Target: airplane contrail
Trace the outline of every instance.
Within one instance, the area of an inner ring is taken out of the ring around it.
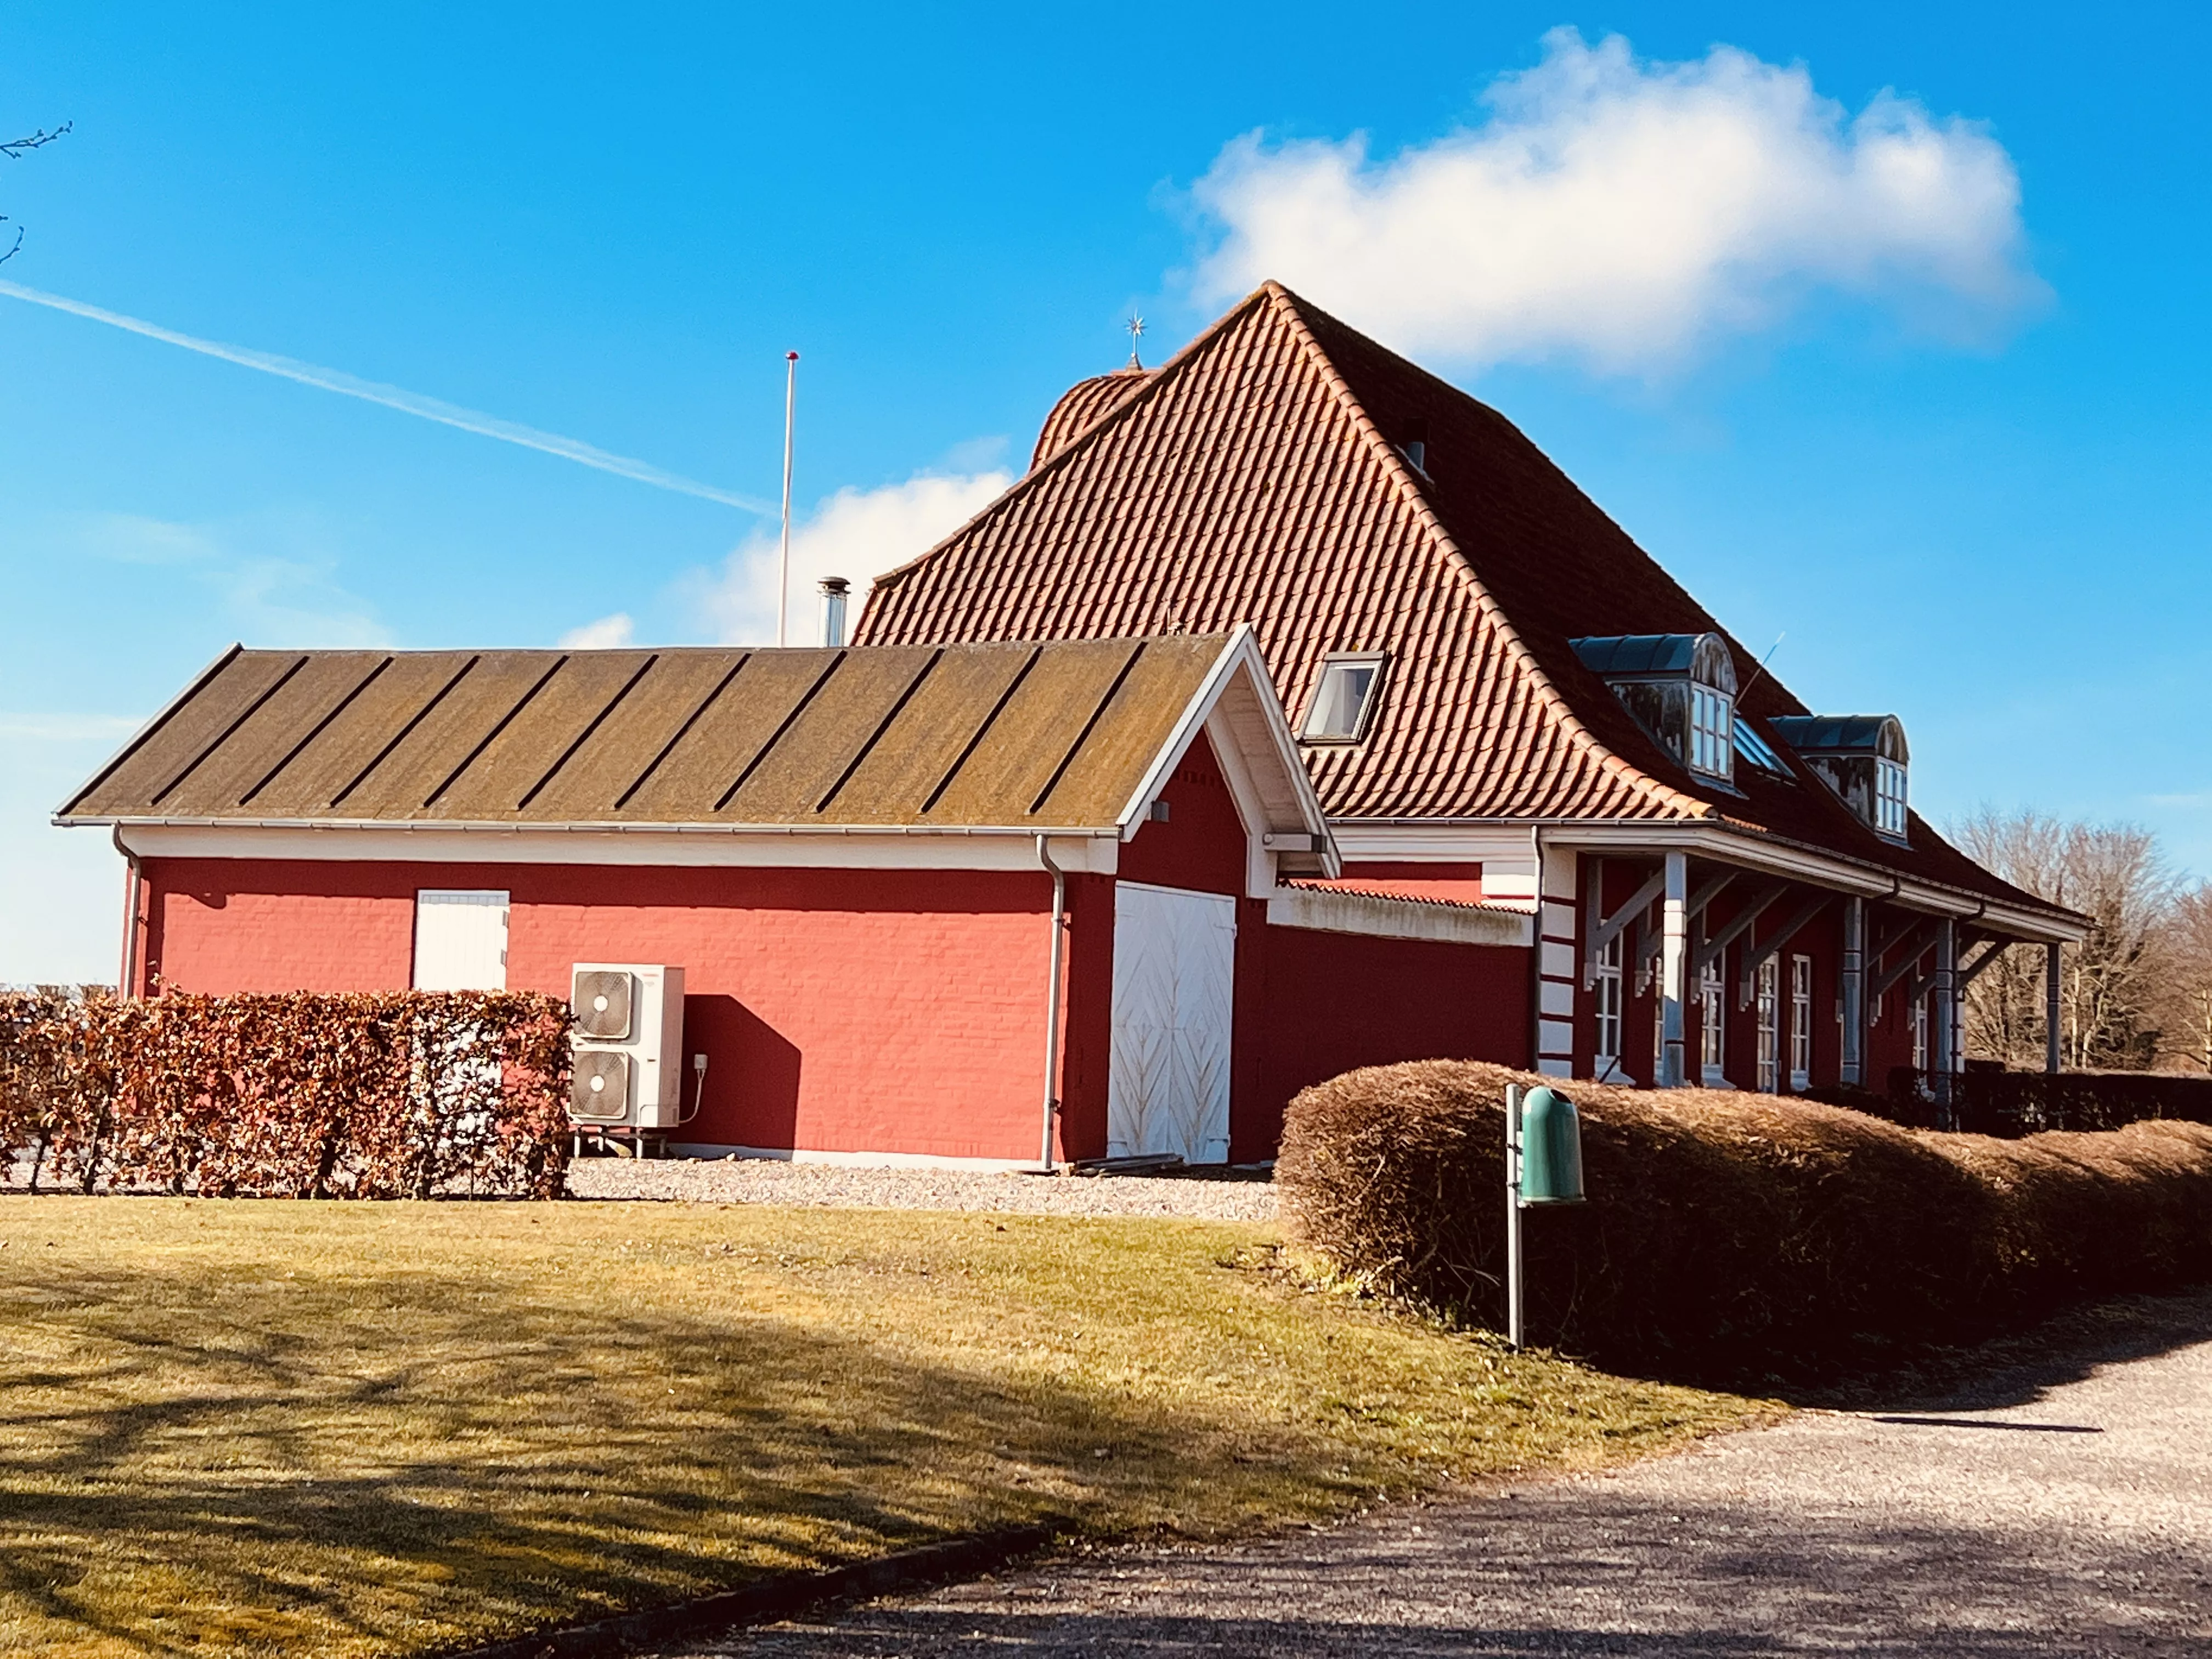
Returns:
[[[192,337],[147,321],[0,279],[0,295],[89,319],[221,360],[487,437],[529,448],[654,487],[732,506],[758,514],[769,515],[779,510],[771,504],[712,486],[638,460],[608,453],[582,441],[545,432],[423,396],[284,356]]]

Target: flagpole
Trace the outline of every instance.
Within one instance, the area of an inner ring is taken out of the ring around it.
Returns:
[[[786,646],[791,526],[791,500],[796,367],[799,354],[794,350],[787,352],[787,364],[786,428],[783,464],[781,544],[779,564],[776,645],[780,647]]]

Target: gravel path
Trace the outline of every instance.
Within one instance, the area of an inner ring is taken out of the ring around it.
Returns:
[[[1814,1413],[1613,1474],[1547,1481],[1381,1510],[1333,1530],[1241,1547],[1103,1553],[806,1623],[771,1627],[684,1651],[788,1659],[1012,1652],[1027,1656],[1196,1653],[1243,1656],[1632,1655],[1656,1658],[1850,1653],[1972,1659],[2049,1655],[2206,1656],[2212,1644],[2212,1293],[2144,1303],[2078,1322],[2063,1343],[1951,1399],[1854,1413]]]
[[[927,1169],[854,1168],[755,1158],[633,1160],[597,1158],[579,1160],[571,1166],[570,1189],[580,1198],[761,1203],[826,1207],[881,1207],[1070,1215],[1182,1217],[1227,1220],[1268,1221],[1277,1218],[1275,1188],[1264,1178],[1055,1176]]]

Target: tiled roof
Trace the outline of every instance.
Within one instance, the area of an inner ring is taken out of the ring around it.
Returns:
[[[1345,893],[1457,911],[1474,911],[1500,915],[1527,915],[1535,908],[1534,899],[1516,905],[1497,901],[1457,899],[1431,894],[1408,892],[1390,884],[1361,881],[1355,877],[1333,879],[1287,878],[1279,883],[1283,887],[1325,893]]]
[[[60,811],[64,821],[770,825],[1068,828],[1114,826],[1230,644],[1221,636],[859,649],[415,652],[233,650]]]
[[[2048,908],[1973,865],[1915,817],[1907,848],[1884,842],[1794,760],[1788,780],[1741,765],[1735,791],[1694,777],[1652,741],[1569,644],[1579,636],[1726,632],[1527,438],[1494,410],[1270,283],[1139,384],[1111,394],[1086,381],[1056,409],[1030,473],[938,548],[877,581],[856,637],[875,644],[1216,631],[1249,621],[1294,718],[1312,694],[1325,653],[1381,649],[1390,658],[1376,714],[1360,744],[1308,752],[1321,799],[1334,820],[1651,819],[1729,823],[2034,908]],[[1808,712],[1731,638],[1747,719]],[[1418,469],[1399,446],[1417,438],[1424,447]]]
[[[1035,446],[1030,464],[1032,469],[1050,458],[1099,419],[1121,398],[1151,380],[1158,371],[1128,367],[1080,381],[1062,395],[1045,420]]]

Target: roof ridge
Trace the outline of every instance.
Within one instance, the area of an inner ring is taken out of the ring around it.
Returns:
[[[861,643],[860,627],[866,625],[873,593],[900,584],[909,574],[939,555],[975,526],[1000,513],[1095,441],[1132,410],[1152,397],[1199,351],[1266,297],[1267,285],[1261,285],[1194,337],[1156,368],[1144,371],[1145,382],[1115,402],[1052,455],[1036,464],[998,495],[925,551],[873,579],[870,601],[854,630],[854,643]],[[1085,381],[1106,377],[1091,375]]]
[[[1500,604],[1435,511],[1395,446],[1384,437],[1307,323],[1302,299],[1277,281],[1269,278],[1253,296],[1265,295],[1285,319],[1293,337],[1365,442],[1370,457],[1378,461],[1434,544],[1450,556],[1452,565],[1472,594],[1478,610],[1489,619],[1505,650],[1550,717],[1570,740],[1602,769],[1676,812],[1700,819],[1717,817],[1717,809],[1653,777],[1600,740],[1584,724],[1525,644]]]

